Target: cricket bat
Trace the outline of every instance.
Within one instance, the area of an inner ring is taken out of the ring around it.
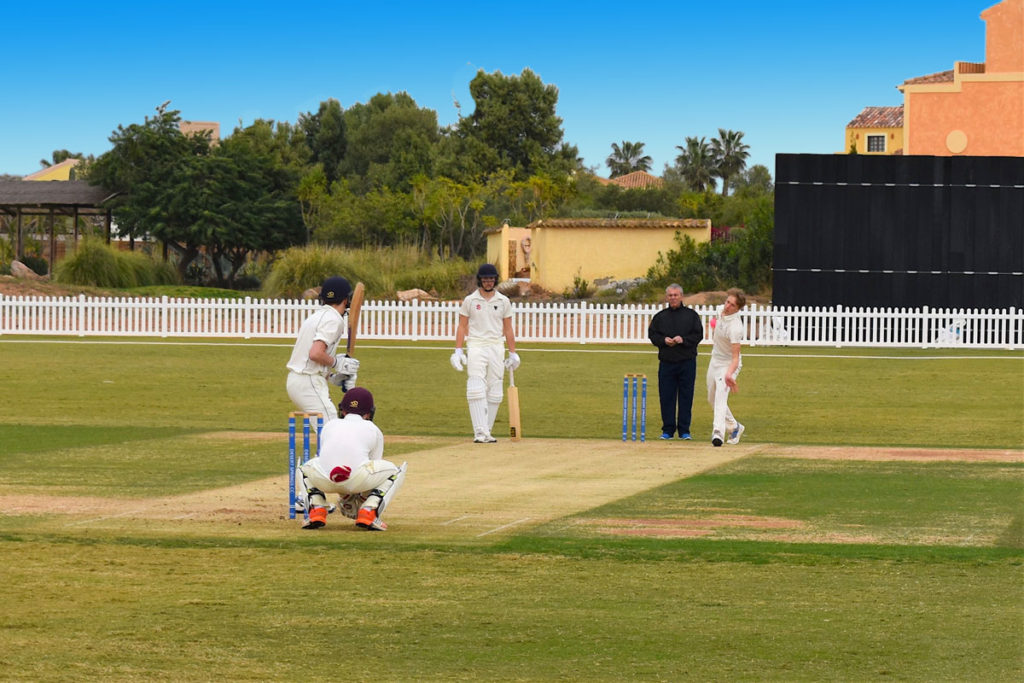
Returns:
[[[347,355],[352,356],[355,348],[360,311],[365,295],[365,288],[364,283],[360,282],[356,284],[351,297],[348,309],[348,338],[346,351]]]
[[[508,389],[509,420],[510,430],[510,437],[512,441],[519,441],[521,438],[521,426],[520,409],[518,388],[514,385],[514,372],[510,368],[509,373],[510,383]]]

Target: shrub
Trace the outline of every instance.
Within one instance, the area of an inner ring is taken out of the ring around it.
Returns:
[[[33,255],[25,255],[21,261],[26,266],[39,276],[46,275],[49,271],[49,265],[45,259],[39,256]]]
[[[153,285],[174,284],[178,282],[177,273],[172,266],[140,252],[127,252],[121,251],[95,238],[84,238],[72,254],[57,265],[54,275],[55,282],[113,288],[128,288]]]
[[[329,276],[345,272],[343,253],[339,250],[316,246],[290,248],[282,253],[263,282],[262,290],[265,295],[271,297],[298,298],[308,289],[317,287]]]
[[[462,296],[461,283],[466,274],[475,272],[475,268],[461,260],[434,261],[414,247],[346,249],[310,246],[290,248],[280,256],[263,282],[262,293],[269,297],[299,297],[306,290],[317,287],[329,276],[340,274],[353,283],[364,282],[369,298],[393,297],[398,290],[417,288],[436,292],[445,298]]]

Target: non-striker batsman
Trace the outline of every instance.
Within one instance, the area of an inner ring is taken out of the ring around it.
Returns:
[[[520,359],[515,350],[515,339],[512,321],[512,307],[509,298],[497,291],[498,271],[494,265],[487,263],[479,267],[476,278],[478,287],[462,301],[454,351],[450,358],[451,365],[458,371],[467,370],[466,394],[475,443],[493,443],[497,441],[492,435],[493,426],[503,397],[503,380],[505,367],[514,371],[520,364]],[[505,344],[508,348],[508,358],[503,360]]]

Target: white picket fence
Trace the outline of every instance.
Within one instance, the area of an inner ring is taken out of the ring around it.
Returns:
[[[305,300],[142,298],[0,296],[0,335],[126,336],[147,337],[294,338],[304,318],[318,306],[317,302]],[[1017,348],[1024,346],[1024,312],[1016,309],[990,310],[845,308],[786,308],[751,305],[742,312],[748,345],[782,346]],[[516,340],[527,342],[646,344],[649,320],[664,305],[619,305],[584,303],[514,303]],[[433,302],[367,301],[362,308],[358,333],[361,340],[454,340],[458,318],[459,302]],[[705,328],[705,343],[710,341],[710,319],[718,312],[715,306],[697,306]]]

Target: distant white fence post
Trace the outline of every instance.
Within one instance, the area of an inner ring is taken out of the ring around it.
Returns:
[[[96,297],[80,294],[74,297],[0,296],[0,334],[168,337],[294,338],[303,320],[317,307],[317,303],[303,300],[226,299],[196,300],[164,297],[143,299]],[[820,307],[779,308],[752,304],[743,312],[745,343],[762,346],[795,346],[960,348],[1017,349],[1024,347],[1024,312],[1019,309],[916,309]],[[647,323],[662,305],[593,303],[583,301],[571,303],[514,303],[514,323],[517,339],[524,342],[648,344]],[[359,323],[360,339],[421,340],[453,340],[458,324],[460,301],[365,301]],[[705,327],[704,345],[711,343],[710,319],[718,312],[716,306],[694,306]]]

